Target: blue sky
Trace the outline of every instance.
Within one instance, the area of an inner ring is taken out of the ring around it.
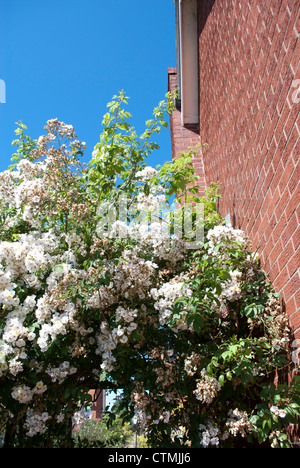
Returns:
[[[140,134],[144,129],[144,122],[152,116],[153,109],[167,92],[167,68],[176,66],[174,0],[0,0],[0,80],[4,80],[6,85],[6,103],[0,103],[0,171],[5,170],[9,164],[13,149],[11,142],[14,138],[15,122],[21,120],[28,126],[28,134],[33,138],[39,138],[48,119],[56,118],[74,126],[79,139],[87,142],[87,150],[84,159],[88,160],[100,134],[102,117],[106,110],[106,104],[122,88],[130,98],[127,108],[133,115],[131,122]],[[170,129],[166,129],[155,139],[160,145],[160,149],[152,154],[148,161],[152,166],[171,159]]]

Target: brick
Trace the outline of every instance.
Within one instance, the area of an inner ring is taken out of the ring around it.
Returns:
[[[293,307],[295,307],[293,310],[292,300],[293,301],[294,301],[293,297],[289,302],[288,304],[291,303],[291,308],[290,306],[286,308],[286,312],[289,318],[290,325],[292,329],[297,330],[299,330],[300,324],[300,314],[296,313],[297,311],[296,306]]]
[[[300,251],[298,247],[297,251],[294,251],[290,258],[288,260],[287,266],[290,277],[291,277],[299,270],[300,262]],[[300,286],[299,284],[298,287]]]
[[[292,241],[294,246],[294,248],[296,251],[299,247],[300,243],[300,233],[299,224],[297,224],[297,228],[293,231],[292,237]],[[296,225],[296,222],[295,223]],[[299,267],[299,264],[298,265]]]
[[[289,261],[293,255],[294,253],[294,249],[292,241],[290,240],[284,249],[284,250],[278,258],[278,261],[280,269],[283,269],[284,267]]]
[[[285,309],[286,313],[290,320],[290,323],[293,328],[298,328],[299,325],[300,327],[300,316],[297,314],[293,315],[296,311],[296,305],[294,297],[292,297],[286,302]]]
[[[299,65],[300,59],[300,44],[299,40],[298,40],[295,46],[294,53],[290,63],[290,67],[291,69],[294,74],[295,75]]]
[[[298,312],[300,308],[300,278],[299,271],[298,269],[298,273],[295,274],[295,279],[297,286],[297,288],[294,296],[296,304],[296,308]]]

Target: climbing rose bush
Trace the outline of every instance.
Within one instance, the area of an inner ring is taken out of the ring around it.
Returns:
[[[197,150],[192,148],[179,159],[154,169],[146,164],[147,156],[159,146],[151,138],[167,125],[164,117],[174,109],[171,95],[157,107],[143,134],[139,136],[129,122],[131,115],[124,109],[128,99],[122,92],[110,102],[102,123],[102,133],[88,164],[80,162],[87,145],[78,139],[72,126],[54,119],[48,121],[43,135],[35,141],[24,134],[25,125],[19,122],[14,143],[17,149],[9,169],[0,174],[0,321],[1,327],[0,408],[4,445],[8,447],[51,447],[72,446],[72,427],[85,419],[84,406],[90,399],[89,389],[123,389],[119,404],[126,414],[125,419],[134,421],[146,435],[152,447],[224,447],[266,444],[276,447],[291,446],[285,431],[299,413],[299,384],[296,379],[288,386],[282,383],[274,384],[274,376],[285,376],[290,366],[287,349],[290,338],[290,330],[280,302],[259,265],[259,261],[244,233],[227,225],[217,212],[218,185],[212,184],[203,198],[197,198],[196,176],[190,163]],[[201,226],[202,239],[191,248],[191,230],[178,231],[178,213],[187,212],[191,207],[194,226]],[[120,218],[120,200],[125,199],[127,208]],[[196,207],[203,207],[203,218],[196,217]],[[173,209],[174,195],[180,203]]]

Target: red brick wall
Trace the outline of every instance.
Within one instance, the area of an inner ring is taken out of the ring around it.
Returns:
[[[297,91],[300,81],[300,40],[300,0],[198,0],[200,107],[200,132],[202,143],[209,144],[203,151],[203,158],[206,183],[219,180],[221,184],[222,197],[219,208],[223,216],[230,214],[232,225],[246,231],[261,256],[263,267],[276,288],[282,294],[290,321],[295,333],[295,338],[300,340],[299,249],[299,213],[300,95]]]
[[[199,125],[192,125],[188,127],[183,127],[181,124],[181,111],[176,108],[170,118],[171,144],[173,158],[179,157],[181,153],[187,152],[188,147],[194,147],[201,142],[199,134]],[[199,151],[199,157],[194,158],[193,164],[199,177],[197,184],[199,188],[199,196],[203,196],[206,184],[205,180],[203,162],[201,148]],[[175,92],[177,85],[177,77],[176,68],[169,68],[168,73],[168,91]]]
[[[199,65],[199,96],[194,96],[199,102],[199,128],[182,128],[180,111],[176,110],[170,119],[172,148],[174,158],[199,142],[207,144],[193,162],[201,179],[200,183],[202,195],[204,187],[212,182],[220,181],[222,197],[218,208],[223,216],[230,215],[233,226],[244,230],[253,242],[253,250],[258,249],[264,270],[277,291],[281,293],[288,318],[294,333],[294,357],[300,359],[300,287],[299,211],[300,99],[300,0],[197,0],[198,7]],[[169,69],[169,91],[176,88],[176,69]],[[290,435],[295,438],[299,437],[299,426],[291,428]]]
[[[199,64],[199,98],[200,128],[182,128],[180,111],[176,109],[170,120],[173,157],[177,156],[183,151],[201,141],[207,145],[193,162],[201,178],[200,184],[202,194],[204,186],[217,181],[221,183],[222,196],[219,207],[222,216],[229,214],[233,225],[244,230],[249,236],[260,255],[263,268],[276,288],[282,295],[288,316],[299,347],[300,341],[299,213],[300,95],[300,40],[300,0],[198,0]],[[169,91],[176,88],[176,69],[170,68],[168,78]]]

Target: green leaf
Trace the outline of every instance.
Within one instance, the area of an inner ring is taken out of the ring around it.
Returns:
[[[106,380],[109,374],[105,371],[102,371],[100,375],[99,381],[102,382]]]
[[[230,356],[230,352],[228,351],[226,351],[222,353],[221,356],[224,361]]]
[[[218,379],[220,385],[223,386],[224,384],[225,378],[223,374],[221,374]]]
[[[149,196],[150,190],[150,186],[147,184],[145,184],[144,188],[144,192],[146,196]]]
[[[198,314],[197,314],[194,319],[193,324],[193,328],[196,333],[200,334],[202,330],[203,326],[203,318]]]

